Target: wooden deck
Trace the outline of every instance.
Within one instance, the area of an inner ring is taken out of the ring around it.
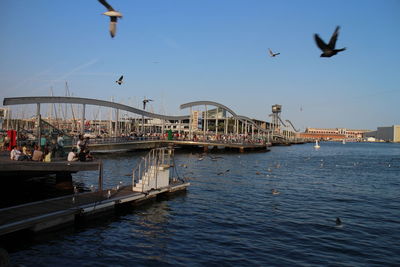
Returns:
[[[73,172],[84,171],[99,170],[99,161],[87,162],[70,162],[66,161],[50,162],[45,162],[23,161],[14,161],[10,160],[8,161],[0,161],[0,175],[2,172],[17,171],[19,172],[24,171],[57,172]]]
[[[171,193],[176,191],[185,190],[189,183],[175,184],[165,188],[144,193],[131,191],[132,186],[121,187],[118,191],[114,189],[110,191],[110,196],[108,196],[108,190],[70,195],[57,198],[51,199],[0,209],[0,236],[22,230],[27,229],[35,232],[65,224],[71,224],[80,216],[87,216],[114,208],[124,203],[135,203],[144,201],[148,199],[153,198],[160,194],[167,193]]]
[[[81,171],[92,171],[99,170],[101,163],[100,161],[84,162],[74,161],[76,162],[69,162],[65,160],[58,160],[51,162],[22,161],[14,161],[9,158],[9,152],[0,152],[0,178],[15,177],[32,177],[44,175],[48,174],[67,173],[75,173]]]

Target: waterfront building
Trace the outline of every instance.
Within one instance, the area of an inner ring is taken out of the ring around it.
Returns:
[[[305,138],[317,139],[330,140],[337,140],[337,141],[346,139],[357,140],[361,140],[363,137],[365,133],[370,132],[370,130],[360,130],[341,128],[306,128],[305,132],[304,133],[300,133],[300,137]]]
[[[365,138],[374,138],[378,140],[382,140],[388,142],[400,142],[400,125],[391,125],[393,126],[382,127],[378,127],[376,131],[371,131],[367,133],[363,134]]]
[[[10,110],[7,108],[0,108],[0,129],[6,129],[9,127],[7,126],[3,126],[4,123],[7,122],[9,123],[10,114]]]

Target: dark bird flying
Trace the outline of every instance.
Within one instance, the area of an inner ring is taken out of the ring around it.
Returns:
[[[123,75],[121,75],[121,77],[115,82],[120,85],[123,83]]]
[[[109,28],[112,39],[115,36],[116,32],[116,26],[118,18],[122,18],[122,14],[119,12],[114,10],[112,6],[107,3],[106,0],[97,0],[108,9],[108,11],[103,13],[105,15],[110,17],[110,24]]]
[[[271,49],[269,47],[269,53],[271,57],[274,57],[280,54],[281,53],[273,53]]]
[[[335,49],[336,43],[338,36],[340,27],[338,25],[330,39],[328,44],[325,43],[318,35],[319,34],[314,34],[314,36],[317,46],[324,52],[319,56],[322,57],[330,57],[335,55],[339,52],[343,51],[347,48]]]
[[[146,105],[147,103],[154,100],[150,99],[146,99],[146,97],[143,101],[143,108],[145,111]]]

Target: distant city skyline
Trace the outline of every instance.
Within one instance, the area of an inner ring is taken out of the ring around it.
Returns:
[[[399,85],[400,54],[398,50],[400,21],[400,2],[395,0],[373,1],[336,1],[335,5],[318,1],[269,1],[257,0],[185,1],[177,0],[131,1],[107,0],[110,4],[124,16],[118,23],[116,36],[112,39],[109,32],[109,18],[103,15],[105,8],[97,1],[3,0],[2,5],[6,12],[0,17],[1,27],[0,97],[50,95],[50,87],[56,95],[65,95],[65,81],[74,96],[110,100],[113,96],[115,101],[139,107],[145,97],[155,100],[149,106],[154,112],[175,115],[188,114],[188,110],[179,110],[179,104],[201,100],[210,100],[226,105],[239,114],[260,120],[270,121],[271,105],[282,104],[282,118],[291,120],[296,127],[303,130],[307,127],[321,128],[374,129],[378,127],[400,124]],[[314,42],[313,36],[316,32],[326,42],[337,26],[341,26],[337,46],[346,50],[330,58],[320,58],[321,51]],[[115,82],[122,74],[124,81],[120,86]],[[270,58],[269,49],[281,54]]]

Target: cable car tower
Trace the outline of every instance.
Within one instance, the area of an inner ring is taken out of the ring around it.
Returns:
[[[280,116],[282,108],[282,105],[280,105],[276,104],[272,106],[272,114],[268,115],[272,117],[272,123],[271,127],[274,133],[275,132],[280,132],[281,124],[281,120]]]

